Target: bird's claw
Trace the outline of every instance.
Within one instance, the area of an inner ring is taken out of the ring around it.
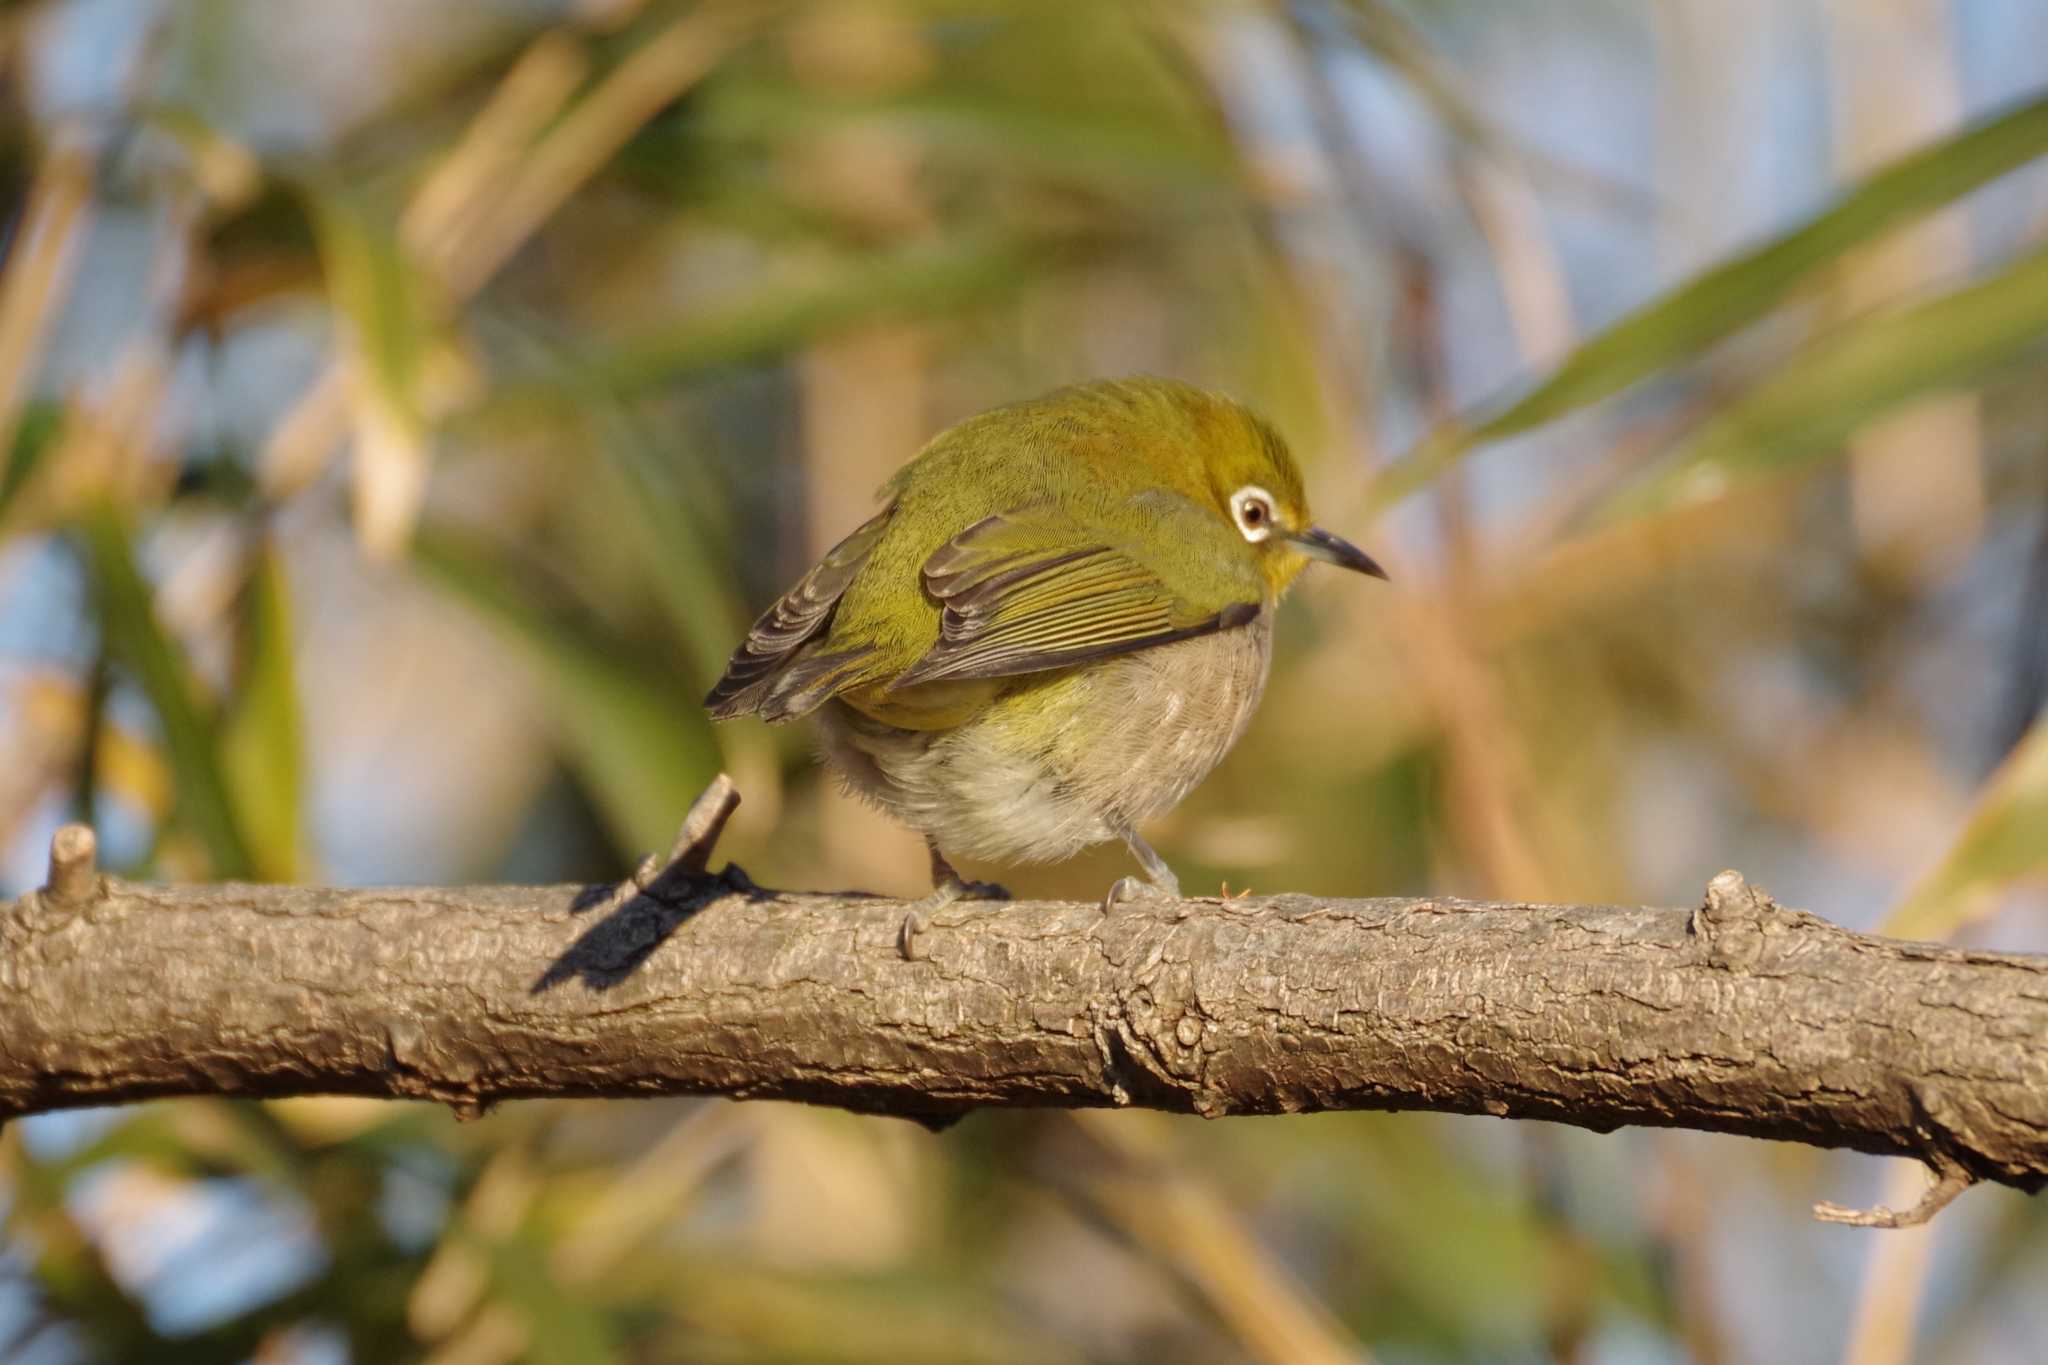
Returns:
[[[1112,884],[1101,903],[1102,914],[1111,914],[1119,904],[1140,899],[1155,900],[1179,899],[1179,886],[1172,884],[1165,885],[1128,874]]]
[[[899,929],[897,944],[899,954],[905,961],[918,961],[923,955],[917,944],[917,938],[929,925],[928,917],[922,909],[912,909],[906,915]]]
[[[929,913],[960,901],[1008,901],[1014,898],[1004,886],[991,882],[967,881],[956,878],[938,887],[929,895],[914,903],[901,924],[897,938],[898,954],[906,961],[920,960],[924,955],[915,940],[930,927]]]

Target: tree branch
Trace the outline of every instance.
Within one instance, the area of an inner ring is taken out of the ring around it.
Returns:
[[[402,889],[128,883],[96,873],[89,830],[59,832],[50,885],[0,907],[0,1116],[177,1095],[349,1094],[440,1099],[471,1115],[503,1097],[705,1094],[795,1100],[939,1123],[980,1106],[1140,1106],[1210,1115],[1337,1109],[1423,1109],[1554,1120],[1605,1131],[1628,1123],[1685,1127],[1922,1158],[1938,1176],[1942,1203],[1973,1180],[2035,1190],[2048,1183],[2048,958],[1966,951],[1857,935],[1776,904],[1731,872],[1716,878],[1699,910],[1276,897],[1098,907],[1063,903],[964,904],[932,914],[910,962],[895,942],[906,906],[880,897],[763,892],[734,869],[708,876],[710,845],[737,799],[723,778],[695,807],[671,855],[612,888],[510,886]],[[1864,1223],[1907,1222],[1916,1211],[1862,1215]]]

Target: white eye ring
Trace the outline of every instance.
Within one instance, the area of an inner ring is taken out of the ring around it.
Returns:
[[[1271,494],[1258,485],[1246,485],[1232,494],[1229,501],[1234,520],[1246,540],[1252,543],[1262,542],[1272,534],[1276,521],[1275,505]]]

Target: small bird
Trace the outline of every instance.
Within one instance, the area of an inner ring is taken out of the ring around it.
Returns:
[[[1125,841],[1149,880],[1123,877],[1108,890],[1103,909],[1138,895],[1179,896],[1177,877],[1137,830],[1179,803],[1218,763],[1246,728],[1267,679],[1275,604],[1312,559],[1385,579],[1369,555],[1311,523],[1297,466],[1274,428],[1233,399],[1174,381],[1138,378],[1086,383],[975,416],[939,434],[880,490],[883,509],[848,535],[755,622],[704,703],[716,720],[755,714],[772,723],[818,712],[825,757],[848,788],[924,835],[935,889],[908,914],[899,943],[907,957],[927,911],[962,898],[1003,898],[1002,888],[963,880],[950,858],[1051,862],[1111,838]]]

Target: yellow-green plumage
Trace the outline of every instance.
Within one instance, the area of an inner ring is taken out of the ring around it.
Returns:
[[[1083,385],[972,418],[939,435],[881,491],[885,505],[759,620],[706,703],[717,718],[756,713],[774,722],[818,710],[828,759],[857,791],[927,835],[943,895],[960,887],[940,853],[1030,861],[1063,857],[1090,843],[1124,836],[1157,882],[1171,888],[1172,876],[1136,835],[1135,825],[1172,807],[1223,755],[1247,722],[1264,682],[1273,605],[1311,557],[1377,573],[1367,557],[1310,526],[1298,472],[1277,433],[1235,401],[1175,382],[1147,379]]]

